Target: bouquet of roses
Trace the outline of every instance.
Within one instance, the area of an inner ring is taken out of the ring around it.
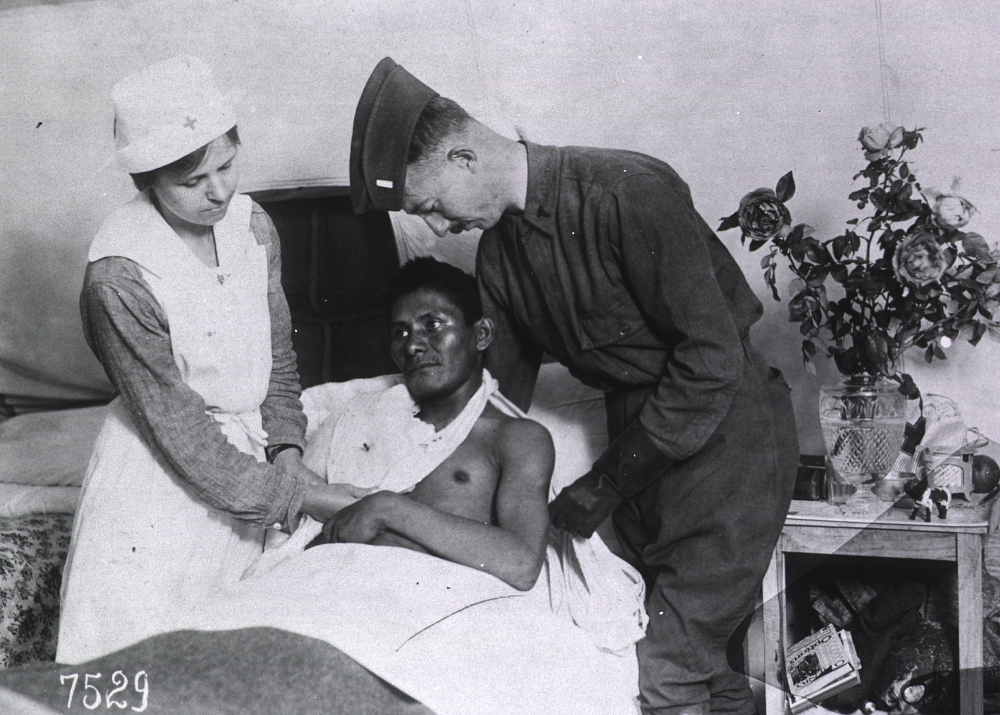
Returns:
[[[760,188],[743,197],[736,212],[722,220],[718,231],[739,228],[751,251],[769,248],[760,263],[774,299],[778,301],[777,272],[780,256],[795,276],[790,287],[789,320],[800,324],[804,367],[815,373],[813,361],[822,343],[842,374],[891,378],[900,384],[900,390],[912,398],[920,394],[909,375],[900,372],[899,357],[913,345],[923,350],[926,361],[946,358],[945,350],[961,335],[975,346],[987,332],[1000,336],[1000,323],[993,317],[1000,302],[1000,253],[992,251],[981,235],[963,230],[977,209],[956,190],[940,192],[921,187],[905,156],[922,141],[922,130],[882,124],[863,128],[858,138],[868,164],[854,178],[865,183],[848,196],[865,215],[849,220],[843,234],[822,241],[808,224],[793,225],[787,203],[796,192],[792,171],[780,178],[775,189]]]

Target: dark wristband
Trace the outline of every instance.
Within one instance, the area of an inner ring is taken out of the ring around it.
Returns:
[[[301,457],[304,453],[303,450],[299,445],[288,443],[281,443],[265,447],[265,456],[268,463],[273,464],[276,457],[282,452],[288,449],[296,449],[299,453]]]

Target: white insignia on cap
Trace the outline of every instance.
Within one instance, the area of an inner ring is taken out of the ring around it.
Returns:
[[[381,188],[392,189],[394,185],[393,181],[389,180],[379,179],[376,181],[376,185]]]

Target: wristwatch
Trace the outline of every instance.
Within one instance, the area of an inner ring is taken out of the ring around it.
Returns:
[[[296,449],[299,453],[301,457],[304,453],[303,450],[299,445],[288,443],[281,443],[265,447],[265,454],[266,460],[269,464],[273,464],[278,454],[288,449]]]

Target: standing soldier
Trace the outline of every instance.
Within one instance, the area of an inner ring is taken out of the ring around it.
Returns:
[[[351,157],[351,189],[355,210],[405,211],[422,217],[438,236],[483,228],[476,268],[485,311],[498,325],[485,362],[506,395],[524,409],[528,407],[543,354],[554,356],[580,380],[605,392],[610,446],[587,473],[565,488],[549,506],[553,524],[587,537],[611,514],[619,541],[647,579],[650,623],[639,646],[641,706],[646,715],[694,715],[755,712],[747,680],[730,669],[725,655],[731,634],[751,611],[792,497],[799,445],[787,386],[751,344],[750,329],[764,310],[730,254],[695,209],[686,183],[663,161],[629,151],[539,145],[504,138],[467,114],[456,102],[440,96],[387,57],[376,66],[360,98],[354,121]]]

